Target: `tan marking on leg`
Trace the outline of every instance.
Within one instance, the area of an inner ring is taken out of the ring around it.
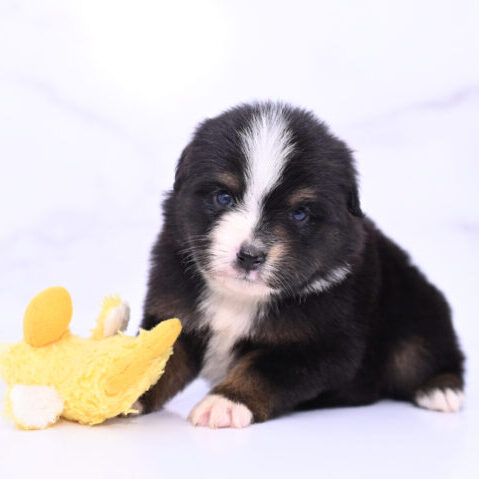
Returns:
[[[251,353],[238,361],[230,371],[225,379],[213,389],[212,394],[219,394],[224,396],[235,402],[245,404],[252,412],[256,422],[264,421],[271,417],[272,409],[272,392],[262,377],[254,371],[254,363],[257,353]]]
[[[457,375],[453,373],[444,373],[431,377],[425,384],[421,386],[421,390],[440,388],[444,389],[449,388],[453,389],[462,390],[464,386],[463,380]]]
[[[423,375],[426,371],[431,358],[431,355],[425,344],[423,339],[416,336],[410,338],[399,343],[393,351],[387,364],[387,374],[392,386],[401,390],[412,388],[416,387],[423,379]]]

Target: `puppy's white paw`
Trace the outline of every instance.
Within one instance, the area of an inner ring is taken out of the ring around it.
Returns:
[[[242,428],[251,424],[253,419],[251,411],[243,404],[234,402],[220,395],[211,394],[207,396],[199,403],[192,410],[188,417],[189,420],[193,425],[214,428],[224,428],[228,427],[237,428]]]
[[[452,388],[441,389],[437,388],[426,392],[421,391],[416,394],[415,401],[417,405],[423,408],[443,412],[458,412],[461,408],[464,402],[464,394],[461,390],[451,389]]]
[[[128,303],[122,301],[121,305],[114,308],[110,311],[104,322],[104,337],[108,337],[113,335],[120,331],[124,331],[128,325],[130,314],[130,309]]]

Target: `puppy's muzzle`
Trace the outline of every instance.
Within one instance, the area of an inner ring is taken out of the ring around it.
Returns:
[[[251,244],[243,243],[237,255],[236,265],[247,272],[256,270],[265,262],[266,258],[265,252],[261,249]]]

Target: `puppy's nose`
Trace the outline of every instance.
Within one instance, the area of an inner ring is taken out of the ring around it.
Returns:
[[[255,270],[259,268],[259,266],[265,262],[266,255],[262,250],[250,244],[243,244],[237,254],[237,264],[242,268],[247,271]]]

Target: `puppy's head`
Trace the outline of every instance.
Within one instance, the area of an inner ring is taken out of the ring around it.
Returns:
[[[326,127],[310,113],[281,104],[264,103],[237,107],[201,124],[178,163],[174,188],[170,200],[184,252],[212,287],[235,294],[266,297],[272,294],[294,294],[327,286],[343,278],[348,270],[348,260],[357,250],[360,237],[360,209],[354,168],[350,152],[344,144],[329,133]]]

